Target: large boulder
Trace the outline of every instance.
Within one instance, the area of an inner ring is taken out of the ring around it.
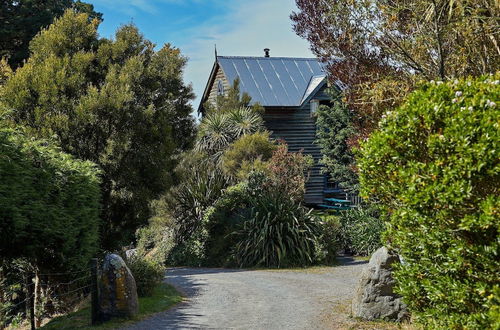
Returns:
[[[375,320],[380,319],[400,322],[409,317],[406,306],[402,301],[402,297],[393,292],[395,282],[392,275],[392,264],[400,262],[398,255],[389,251],[386,247],[380,247],[372,256],[367,266],[363,271],[355,296],[352,303],[352,312],[353,316],[367,320]]]
[[[106,321],[114,317],[131,317],[138,313],[138,298],[136,284],[134,277],[122,258],[118,255],[114,254],[109,254],[105,257],[99,277],[99,320]]]

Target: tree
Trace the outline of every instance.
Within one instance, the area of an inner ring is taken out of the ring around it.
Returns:
[[[98,20],[90,20],[88,14],[67,10],[64,15],[34,38],[30,45],[32,54],[27,63],[16,71],[3,87],[3,99],[8,108],[12,109],[11,118],[14,123],[25,125],[31,134],[37,137],[55,137],[63,150],[79,158],[95,162],[102,168],[103,212],[104,225],[102,231],[104,238],[104,247],[111,248],[123,242],[130,242],[137,227],[146,222],[149,216],[148,204],[166,190],[173,182],[173,169],[176,164],[176,155],[189,146],[193,133],[192,107],[187,103],[193,96],[191,88],[183,83],[182,74],[186,61],[179,50],[167,44],[158,51],[154,51],[154,44],[144,38],[134,25],[124,25],[116,32],[115,40],[99,39],[97,34]]]
[[[291,14],[296,33],[310,42],[313,52],[325,63],[332,81],[340,80],[350,88],[346,92],[346,99],[350,109],[355,112],[354,122],[358,127],[360,136],[367,136],[375,127],[384,111],[398,106],[406,95],[414,88],[417,79],[433,80],[444,80],[471,75],[478,75],[496,71],[500,64],[500,52],[497,20],[500,9],[495,0],[410,0],[398,1],[352,0],[348,1],[328,0],[296,0],[299,11]]]
[[[352,121],[352,114],[342,100],[340,94],[335,91],[329,91],[332,95],[332,102],[331,106],[321,105],[317,113],[316,125],[317,129],[316,133],[317,139],[316,141],[321,148],[322,154],[321,164],[325,165],[325,170],[329,175],[330,180],[339,184],[344,189],[351,191],[357,191],[358,181],[357,174],[355,171],[355,160],[354,155],[347,142],[350,139],[354,136],[355,132]]]
[[[500,73],[494,75],[442,83],[427,83],[410,95],[406,103],[382,119],[380,129],[363,143],[359,160],[360,180],[363,194],[379,202],[388,221],[387,225],[386,242],[400,253],[404,261],[396,271],[397,288],[418,320],[428,328],[457,329],[495,329],[500,325],[500,282],[498,276],[498,253],[500,249],[498,212],[500,205],[499,188],[500,168],[497,151],[500,147],[499,117]]]
[[[16,68],[22,64],[29,56],[29,43],[38,32],[52,23],[55,18],[63,14],[66,9],[71,7],[79,12],[83,12],[89,14],[89,19],[95,19],[102,20],[102,14],[94,11],[93,5],[79,1],[69,0],[48,0],[44,1],[36,0],[24,0],[20,1],[10,0],[3,0],[0,5],[0,57],[8,57],[10,66]]]

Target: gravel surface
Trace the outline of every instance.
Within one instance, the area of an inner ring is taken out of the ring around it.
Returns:
[[[354,322],[348,318],[351,299],[365,261],[356,261],[349,258],[341,258],[341,265],[333,267],[326,267],[291,270],[253,270],[190,268],[168,268],[166,282],[174,286],[186,296],[186,301],[168,311],[156,314],[149,318],[124,329],[281,329],[344,329]]]

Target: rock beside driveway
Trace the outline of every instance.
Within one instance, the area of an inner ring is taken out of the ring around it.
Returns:
[[[389,251],[386,247],[382,247],[375,252],[370,259],[369,263],[363,271],[352,304],[352,311],[353,317],[357,317],[366,320],[375,320],[380,319],[400,322],[409,317],[406,306],[402,301],[402,297],[396,294],[393,290],[395,283],[392,273],[392,264],[400,262],[399,257],[395,254]]]
[[[99,277],[99,317],[100,321],[107,321],[114,317],[132,317],[138,313],[138,298],[135,280],[130,270],[121,257],[115,254],[109,254],[105,257]]]

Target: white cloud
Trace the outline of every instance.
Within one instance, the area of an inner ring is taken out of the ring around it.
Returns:
[[[306,41],[297,36],[292,29],[292,23],[289,16],[296,8],[293,0],[255,0],[253,1],[233,1],[232,6],[225,17],[218,17],[206,23],[202,26],[197,26],[195,30],[186,31],[186,43],[177,45],[189,59],[185,74],[185,80],[192,83],[197,98],[193,103],[194,108],[197,109],[202,94],[214,61],[214,44],[217,44],[218,55],[239,56],[263,56],[263,48],[271,48],[270,56],[307,57],[313,56]]]

